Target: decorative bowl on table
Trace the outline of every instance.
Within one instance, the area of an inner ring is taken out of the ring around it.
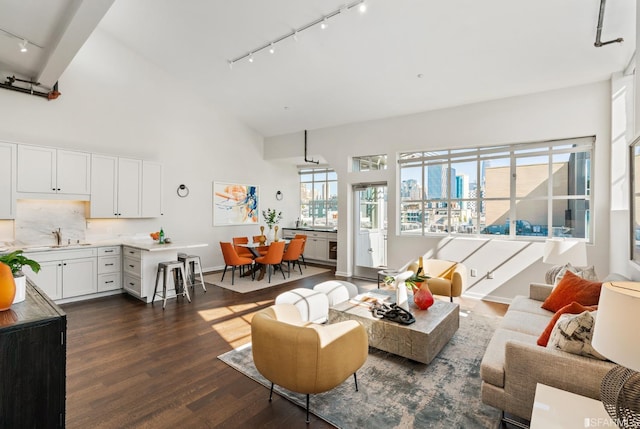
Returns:
[[[150,232],[150,237],[155,241],[159,241],[159,232],[152,232],[151,234]]]

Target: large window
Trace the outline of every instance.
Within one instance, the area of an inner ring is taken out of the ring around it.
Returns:
[[[590,215],[593,137],[456,150],[402,153],[399,158],[400,182],[400,233],[404,235],[423,235],[433,233],[464,234],[485,234],[511,236],[572,237],[589,239],[591,228]]]
[[[300,221],[302,226],[306,226],[337,227],[338,221],[338,189],[337,175],[334,170],[323,168],[306,168],[299,171],[300,177]]]

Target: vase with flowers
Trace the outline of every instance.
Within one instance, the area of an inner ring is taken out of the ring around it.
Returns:
[[[269,229],[267,236],[267,240],[271,242],[272,241],[278,241],[274,231],[274,226],[276,226],[282,218],[282,211],[279,212],[274,209],[268,208],[262,211],[263,218]]]

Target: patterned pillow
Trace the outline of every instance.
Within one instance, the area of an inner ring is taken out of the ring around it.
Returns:
[[[549,282],[549,284],[553,284],[555,287],[561,281],[567,271],[569,271],[575,274],[579,277],[583,278],[587,280],[596,281],[598,280],[595,270],[595,266],[579,267],[575,267],[568,263],[566,265],[562,266],[553,279],[553,282]]]
[[[607,360],[607,358],[598,353],[591,344],[593,330],[595,323],[596,311],[585,311],[577,315],[564,314],[559,318],[551,334],[547,347],[562,350],[566,352],[602,360]]]

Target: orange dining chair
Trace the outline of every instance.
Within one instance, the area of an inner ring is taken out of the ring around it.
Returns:
[[[260,246],[256,248],[256,249],[261,256],[265,256],[269,247],[270,246]],[[256,235],[258,236],[253,236],[253,243],[260,243],[263,236],[261,235]],[[265,239],[266,241],[266,236]]]
[[[282,268],[282,261],[284,253],[285,241],[277,241],[279,242],[274,242],[270,245],[266,255],[256,258],[254,262],[265,265],[268,271],[268,282],[270,283],[272,267],[274,271],[277,266],[282,272],[283,278],[285,278],[284,272]]]
[[[249,266],[250,268],[253,263],[253,258],[242,257],[238,256],[231,242],[220,242],[221,249],[223,254],[223,257],[225,262],[225,266],[222,277],[221,282],[223,281],[228,267],[232,267],[232,286],[234,283],[234,279],[235,271],[236,267],[240,267],[240,272],[242,276],[244,266]],[[253,278],[253,270],[252,273],[252,280]]]
[[[300,256],[305,266],[306,269],[307,267],[306,262],[304,256],[304,251],[306,244],[307,239],[307,235],[303,234],[296,234],[294,237],[294,239],[302,239],[303,241],[302,248]]]
[[[297,239],[293,238],[290,242],[287,247],[282,258],[282,262],[287,262],[288,273],[288,277],[290,277],[291,267],[292,263],[294,270],[297,262],[301,276],[302,274],[299,258],[300,259],[304,242],[304,239]]]
[[[247,257],[253,259],[254,257],[253,253],[247,248],[240,245],[249,243],[248,237],[232,237],[232,241],[237,254],[241,257]]]

